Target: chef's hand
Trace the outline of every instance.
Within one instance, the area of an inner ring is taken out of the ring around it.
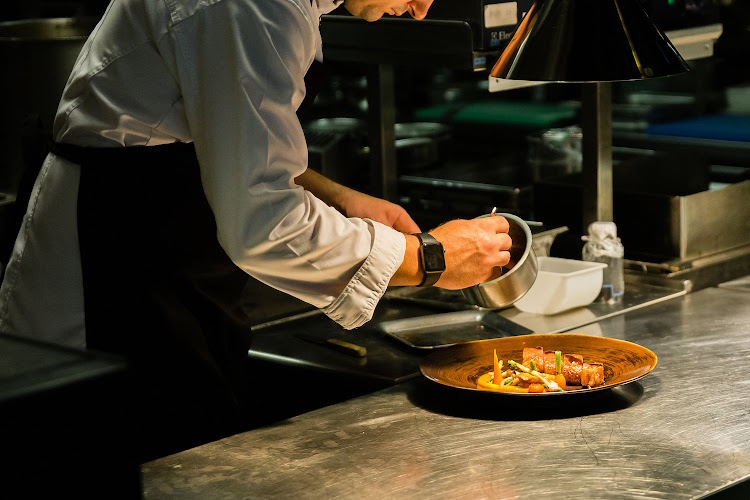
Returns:
[[[441,242],[445,251],[446,270],[434,286],[447,289],[462,289],[499,277],[502,266],[507,265],[510,259],[511,238],[508,234],[509,224],[503,216],[493,216],[468,220],[452,220],[428,232]],[[421,283],[423,275],[419,262],[419,241],[415,236],[407,235],[407,249],[401,266],[389,283],[394,286],[415,285]]]
[[[509,264],[512,240],[508,234],[509,223],[502,215],[468,220],[453,220],[442,225],[429,232],[442,244],[445,251],[446,269],[435,286],[447,289],[460,289],[476,285],[500,277],[501,267]]]
[[[308,169],[295,179],[296,183],[311,192],[317,197],[329,205],[337,209],[348,217],[367,218],[381,223],[401,232],[408,233],[420,232],[419,227],[402,207],[394,203],[362,193],[337,183],[312,170]]]

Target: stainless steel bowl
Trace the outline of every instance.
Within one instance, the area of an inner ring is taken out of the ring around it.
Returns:
[[[509,234],[512,240],[512,245],[510,251],[511,258],[509,264],[503,268],[503,273],[499,278],[467,288],[462,290],[463,295],[471,302],[481,307],[488,308],[498,308],[511,305],[525,294],[531,288],[536,278],[538,269],[537,260],[532,245],[532,235],[529,226],[520,218],[513,214],[497,214],[504,217],[509,221]],[[490,213],[481,217],[491,216]]]

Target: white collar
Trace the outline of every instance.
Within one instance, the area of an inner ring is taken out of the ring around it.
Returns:
[[[344,0],[312,0],[317,6],[318,11],[321,15],[326,14],[332,11],[344,3]]]

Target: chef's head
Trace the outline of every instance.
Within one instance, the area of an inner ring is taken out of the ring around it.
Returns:
[[[345,8],[352,14],[368,21],[374,21],[381,18],[384,15],[390,15],[399,16],[407,12],[415,19],[422,19],[426,16],[427,12],[433,1],[434,0],[345,0]]]

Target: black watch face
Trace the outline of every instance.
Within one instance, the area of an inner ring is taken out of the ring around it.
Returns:
[[[432,245],[424,248],[423,257],[424,255],[424,267],[427,272],[441,271],[445,271],[445,261],[442,245]]]

